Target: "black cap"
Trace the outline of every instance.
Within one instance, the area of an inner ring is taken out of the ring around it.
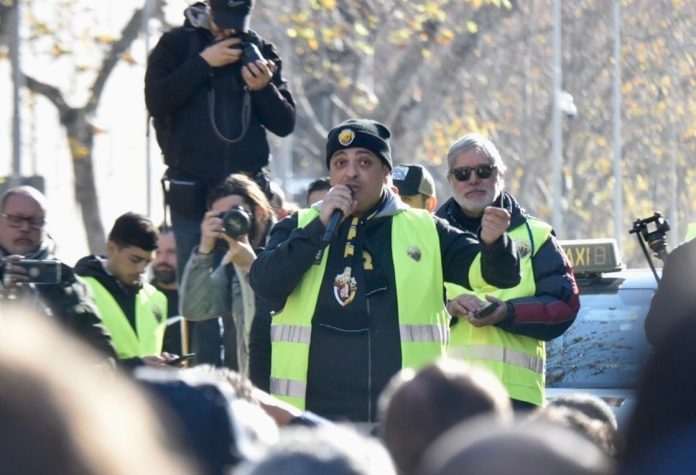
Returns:
[[[409,196],[420,194],[430,197],[435,196],[435,184],[432,176],[424,166],[416,164],[400,164],[395,167],[391,173],[394,184],[398,189],[400,195]]]
[[[388,128],[384,125],[376,121],[369,119],[349,119],[335,127],[328,133],[326,148],[326,164],[328,169],[333,154],[339,150],[351,148],[364,148],[376,154],[391,171],[392,165],[391,150],[389,140],[391,134]]]
[[[247,32],[249,28],[250,16],[251,11],[254,5],[254,0],[209,0],[209,4],[212,12],[214,22],[220,29],[233,29],[239,32]]]

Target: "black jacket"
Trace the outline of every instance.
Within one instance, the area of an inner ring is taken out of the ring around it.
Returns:
[[[136,330],[136,296],[142,287],[141,285],[125,286],[112,275],[106,272],[102,263],[104,258],[100,258],[94,255],[90,255],[82,258],[76,263],[75,270],[80,276],[87,277],[93,277],[108,290],[127,318],[132,327]]]
[[[332,291],[334,276],[344,271],[343,249],[351,219],[346,219],[340,226],[329,252],[326,270],[313,318],[308,374],[307,409],[330,419],[348,419],[354,421],[374,421],[376,416],[376,400],[389,380],[401,367],[401,352],[394,270],[391,249],[392,216],[409,209],[387,189],[371,218],[360,220],[354,242],[356,259],[353,263],[358,291],[354,302],[344,307],[337,305]],[[260,254],[251,269],[250,284],[259,295],[272,302],[277,311],[314,263],[318,251],[327,248],[321,239],[325,227],[318,217],[304,228],[297,228],[297,214],[278,223],[273,229],[270,241],[264,252]],[[458,231],[439,218],[433,217],[440,242],[432,244],[440,246],[444,279],[469,287],[468,269],[477,253],[482,252],[482,270],[485,279],[492,284],[504,288],[516,285],[519,281],[519,264],[513,243],[505,235],[490,248],[482,247],[473,234]],[[369,255],[369,270],[362,251]]]
[[[93,277],[103,285],[109,292],[124,313],[133,329],[137,329],[136,322],[136,296],[142,287],[141,285],[125,286],[118,281],[114,276],[107,273],[102,265],[103,259],[94,255],[90,255],[82,258],[76,263],[75,270],[80,276],[89,277]],[[135,357],[134,358],[120,359],[117,362],[120,367],[129,370],[139,366],[143,364],[141,358]]]
[[[540,247],[532,257],[532,264],[536,289],[534,296],[511,299],[507,302],[507,314],[505,319],[495,326],[513,333],[545,341],[558,337],[569,328],[574,321],[580,308],[579,292],[571,265],[559,245],[553,233],[546,242],[534,244]],[[481,218],[465,217],[455,199],[451,198],[438,209],[436,215],[446,220],[453,226],[464,231],[477,232],[481,223]],[[523,225],[527,219],[531,219],[511,195],[503,192],[497,205],[511,212],[511,223],[508,229],[511,230]]]
[[[680,322],[687,318],[693,318],[696,314],[696,293],[694,289],[696,278],[696,238],[680,245],[670,252],[664,265],[661,279],[658,285],[656,292],[651,301],[650,308],[645,320],[645,331],[649,342],[654,346],[669,333],[671,328],[679,326]]]
[[[184,26],[173,29],[163,35],[149,57],[145,80],[145,99],[148,110],[155,119],[159,142],[169,169],[168,173],[171,178],[205,178],[218,180],[234,172],[256,172],[269,163],[269,147],[266,135],[266,129],[281,137],[293,132],[295,121],[295,105],[282,74],[282,63],[273,45],[253,32],[249,32],[249,40],[257,45],[265,58],[273,61],[277,68],[271,81],[264,89],[250,92],[252,109],[248,132],[242,140],[233,144],[224,143],[214,133],[209,116],[208,92],[212,89],[215,93],[215,123],[224,136],[231,139],[239,136],[241,129],[241,114],[245,84],[241,76],[242,61],[223,67],[213,68],[198,54],[213,41],[204,7],[197,3],[186,10],[187,21]],[[167,129],[163,135],[160,129]]]
[[[111,336],[103,324],[89,287],[68,265],[61,263],[61,281],[57,284],[45,284],[21,287],[20,298],[29,298],[38,296],[44,310],[57,321],[60,325],[104,355],[111,358],[116,358],[116,354],[111,341]],[[55,259],[52,249],[53,245],[47,242],[37,252],[23,256],[27,259]],[[0,257],[4,258],[8,254],[0,247]]]

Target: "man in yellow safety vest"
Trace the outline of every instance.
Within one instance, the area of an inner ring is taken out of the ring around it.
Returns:
[[[111,334],[113,343],[119,359],[158,365],[167,363],[173,358],[167,354],[161,354],[167,316],[167,298],[153,286],[143,280],[143,274],[154,256],[158,241],[158,231],[151,221],[140,215],[129,212],[117,218],[108,237],[106,257],[92,255],[80,259],[76,265],[76,271],[91,287],[104,324]]]
[[[516,286],[504,289],[475,279],[475,291],[453,284],[447,283],[448,309],[456,321],[451,330],[451,339],[448,351],[450,356],[485,366],[496,374],[508,391],[516,409],[529,408],[543,404],[545,380],[545,342],[562,334],[573,322],[579,310],[579,293],[570,263],[556,240],[551,226],[528,215],[511,195],[504,191],[505,165],[498,150],[492,142],[479,134],[467,134],[452,145],[447,156],[448,176],[452,197],[435,213],[458,229],[474,232],[486,221],[485,211],[490,205],[507,210],[511,217],[507,233],[515,243],[520,256],[521,280]],[[490,302],[491,308],[483,309]]]
[[[252,266],[249,282],[259,295],[274,302],[278,311],[272,319],[270,392],[276,397],[331,419],[371,423],[377,418],[376,403],[378,396],[391,377],[403,367],[422,367],[444,354],[449,334],[449,318],[444,307],[443,281],[453,281],[467,288],[471,286],[470,267],[478,255],[482,261],[475,272],[483,282],[502,288],[516,286],[520,280],[517,251],[505,232],[509,224],[509,212],[493,206],[486,210],[480,234],[462,233],[425,211],[409,208],[384,184],[392,168],[390,133],[386,126],[373,120],[359,119],[344,121],[329,132],[326,145],[326,160],[332,186],[322,201],[283,220],[274,227],[268,245]]]

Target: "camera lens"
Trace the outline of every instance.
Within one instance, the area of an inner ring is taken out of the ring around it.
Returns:
[[[251,215],[241,206],[238,205],[233,207],[221,216],[226,235],[236,240],[238,237],[249,233],[251,229]]]

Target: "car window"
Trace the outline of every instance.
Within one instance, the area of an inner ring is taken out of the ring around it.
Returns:
[[[641,370],[650,350],[644,331],[644,322],[654,290],[650,289],[622,289],[615,293],[581,294],[581,309],[574,324],[560,337],[547,344],[547,357],[546,382],[548,388],[636,388]]]

